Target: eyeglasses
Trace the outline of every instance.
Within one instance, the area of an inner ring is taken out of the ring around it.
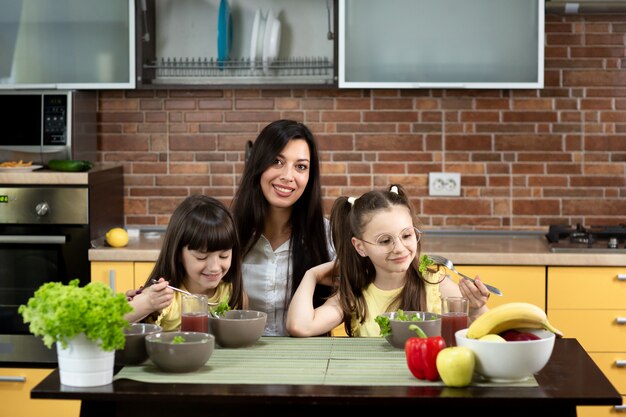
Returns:
[[[407,227],[401,231],[401,233],[397,236],[385,233],[378,236],[375,242],[370,242],[360,238],[358,239],[364,242],[376,246],[387,253],[392,252],[396,246],[396,240],[399,240],[405,247],[411,245],[417,244],[420,240],[422,232],[416,227]]]

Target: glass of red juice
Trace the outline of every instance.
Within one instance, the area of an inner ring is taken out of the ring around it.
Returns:
[[[469,300],[462,297],[442,297],[442,311],[441,334],[445,341],[447,346],[456,346],[455,334],[457,330],[468,328],[469,322]]]
[[[206,295],[198,294],[186,295],[188,294],[181,294],[182,298],[181,311],[181,331],[188,331],[208,333],[208,298]]]

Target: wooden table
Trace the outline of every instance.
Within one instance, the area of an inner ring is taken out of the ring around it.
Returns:
[[[535,414],[557,416],[576,416],[576,405],[621,405],[621,396],[576,340],[566,338],[557,339],[551,359],[544,369],[535,375],[538,387],[472,386],[465,388],[450,388],[442,386],[397,386],[381,385],[373,381],[361,386],[306,384],[248,384],[148,383],[125,379],[115,380],[112,384],[85,389],[60,385],[57,369],[31,391],[31,398],[54,399],[82,399],[81,417],[177,416],[190,417],[202,416],[221,417],[241,416],[294,417],[322,417],[374,412],[384,415],[394,412],[406,413],[406,408],[414,410],[409,414],[456,411],[487,416],[527,416]]]

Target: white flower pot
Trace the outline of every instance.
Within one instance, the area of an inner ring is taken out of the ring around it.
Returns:
[[[66,349],[63,348],[60,342],[57,342],[57,348],[58,364],[60,375],[60,382],[64,385],[78,387],[88,387],[106,385],[112,383],[114,364],[114,359],[115,351],[105,352],[93,342],[87,339],[83,333],[70,340]]]

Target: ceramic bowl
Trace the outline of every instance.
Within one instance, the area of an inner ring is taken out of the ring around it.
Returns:
[[[429,312],[415,311],[404,311],[404,314],[412,320],[402,320],[398,319],[398,312],[392,312],[382,313],[380,316],[389,317],[390,323],[391,333],[384,338],[394,347],[403,349],[407,339],[411,337],[416,337],[416,333],[408,328],[412,324],[418,325],[428,336],[441,336],[441,315]]]
[[[209,316],[209,332],[215,336],[216,343],[222,347],[231,348],[236,348],[250,346],[256,343],[262,335],[264,330],[267,318],[267,313],[253,310],[230,310],[225,312],[219,317]]]
[[[146,349],[145,340],[146,335],[157,333],[162,331],[162,327],[155,324],[143,323],[131,323],[124,331],[126,340],[124,348],[115,352],[115,364],[120,365],[137,365],[147,360],[148,356]]]
[[[507,342],[487,341],[466,338],[467,329],[457,330],[455,334],[457,346],[464,346],[469,348],[474,352],[476,361],[475,366],[475,373],[494,382],[512,382],[525,380],[542,369],[547,363],[552,353],[555,340],[555,334],[546,330],[530,329],[522,329],[535,334],[541,338],[537,340]]]
[[[150,359],[161,371],[179,373],[196,371],[202,367],[209,359],[214,349],[215,339],[213,335],[207,333],[197,332],[188,332],[174,331],[172,332],[163,332],[147,335],[145,339],[146,347]],[[182,337],[180,344],[175,342]]]

